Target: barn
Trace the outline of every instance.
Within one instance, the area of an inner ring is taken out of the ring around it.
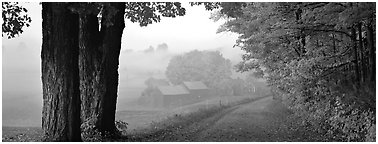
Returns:
[[[206,99],[210,96],[210,91],[209,89],[203,82],[199,81],[185,81],[187,82],[183,82],[183,86],[187,89],[192,96],[192,100],[195,101],[200,101]]]
[[[164,79],[160,79],[150,78],[146,80],[145,83],[147,86],[147,87],[141,94],[141,96],[138,101],[139,104],[143,104],[144,105],[158,107],[162,105],[160,101],[155,98],[158,92],[157,86],[168,86],[169,84],[170,83],[166,80]]]
[[[191,103],[191,96],[189,92],[186,88],[181,85],[178,85],[174,86],[157,86],[158,90],[154,98],[155,102],[156,103],[161,104],[158,106],[167,108],[181,106],[186,104]]]

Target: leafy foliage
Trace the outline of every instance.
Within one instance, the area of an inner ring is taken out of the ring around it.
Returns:
[[[132,22],[137,22],[142,26],[148,26],[146,25],[151,24],[154,22],[160,22],[161,18],[161,16],[166,17],[172,17],[181,16],[185,15],[186,10],[181,5],[181,3],[177,2],[127,2],[126,4],[126,8],[125,13],[127,14],[124,16]]]
[[[116,120],[115,123],[115,125],[118,130],[119,131],[124,135],[126,135],[126,132],[128,124],[127,122],[120,120]]]
[[[146,26],[155,22],[160,22],[161,17],[172,17],[181,16],[185,15],[186,9],[178,2],[126,2],[125,17],[126,18],[133,22],[138,22],[142,26]],[[27,14],[28,10],[17,3],[19,2],[2,2],[2,16],[3,20],[2,29],[2,36],[6,35],[9,39],[21,34],[23,31],[23,27],[29,27],[31,22],[31,18]],[[112,18],[118,11],[109,3],[105,2],[81,2],[79,3],[71,3],[69,7],[68,7],[72,12],[85,15],[91,14],[96,15],[101,19],[105,19],[102,23],[108,26],[113,25]]]
[[[95,122],[97,122],[96,117],[92,117],[87,119],[81,124],[81,136],[83,141],[86,142],[99,142],[108,140],[109,138],[111,139],[116,137],[116,135],[126,135],[126,132],[128,124],[127,122],[121,120],[117,120],[115,121],[116,131],[118,132],[114,133],[106,132],[105,133],[101,133],[98,129],[95,124]]]
[[[240,72],[254,71],[256,75],[266,78],[272,90],[302,118],[303,124],[312,127],[315,131],[327,134],[333,139],[341,141],[364,141],[375,122],[375,49],[373,37],[375,21],[375,3],[329,3],[315,2],[313,3],[247,3],[241,7],[237,5],[230,5],[229,12],[218,13],[218,17],[233,17],[219,28],[219,32],[228,31],[240,34],[236,45],[247,53],[242,57],[243,61],[237,65]]]
[[[16,35],[20,35],[23,31],[24,26],[29,27],[31,22],[31,18],[27,15],[27,9],[23,7],[17,2],[2,2],[2,16],[3,20],[2,27],[2,36],[6,35],[8,39],[14,38]]]
[[[327,121],[331,126],[329,130],[327,131],[330,136],[337,138],[341,138],[342,141],[359,141],[364,138],[368,133],[369,129],[374,125],[375,114],[371,111],[367,110],[363,110],[360,108],[356,108],[356,105],[349,105],[342,102],[341,101],[337,96],[335,104],[336,106],[332,109],[331,114],[332,115]]]
[[[191,6],[198,5],[204,5],[206,9],[207,10],[211,10],[220,9],[220,13],[225,16],[233,18],[238,16],[242,14],[242,8],[246,7],[247,3],[243,2],[190,2]]]
[[[160,22],[161,17],[172,17],[181,16],[185,15],[186,10],[181,5],[181,3],[177,2],[126,2],[125,5],[126,5],[125,14],[125,18],[129,19],[132,22],[138,22],[142,26],[146,26],[155,22]],[[85,3],[74,3],[69,7],[71,11],[75,12],[79,14],[90,14],[99,15],[97,16],[106,20],[104,22],[107,27],[113,25],[111,18],[118,12],[115,8],[108,3],[104,2],[89,2]]]
[[[98,142],[103,141],[102,133],[96,128],[95,122],[97,121],[95,116],[94,118],[89,118],[84,121],[81,125],[81,136],[83,141],[86,142]]]
[[[160,22],[161,17],[172,17],[181,16],[185,15],[185,8],[183,8],[179,2],[173,2],[175,3],[169,2],[126,2],[125,5],[126,5],[125,14],[125,18],[129,19],[132,22],[138,22],[142,26],[146,26],[155,22]],[[107,26],[112,25],[111,18],[118,11],[108,3],[104,2],[89,2],[87,3],[73,3],[70,8],[74,12],[81,14],[93,14],[98,15],[101,11],[101,9],[104,9],[105,13],[104,17],[106,22],[105,23]]]

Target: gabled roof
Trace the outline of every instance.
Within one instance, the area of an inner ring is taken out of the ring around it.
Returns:
[[[189,94],[188,90],[186,90],[186,88],[180,85],[176,85],[178,86],[158,86],[158,90],[164,95],[178,95]]]
[[[197,90],[204,89],[208,89],[208,88],[203,82],[199,81],[194,81],[190,82],[183,82],[183,85],[190,90]]]

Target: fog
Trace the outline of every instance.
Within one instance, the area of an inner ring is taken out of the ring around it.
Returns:
[[[186,51],[180,52],[175,52],[171,49],[180,49],[171,47],[165,43],[163,43],[156,46],[151,46],[141,50],[135,50],[129,49],[125,50],[121,53],[120,62],[120,67],[119,71],[120,75],[119,92],[117,107],[117,111],[126,110],[130,109],[135,106],[136,101],[140,96],[142,91],[147,87],[144,83],[150,77],[162,79],[166,79],[165,72],[167,66],[171,58],[176,55],[182,54]],[[241,56],[242,52],[238,49],[230,47],[226,48],[221,47],[219,48],[212,48],[206,50],[213,51],[217,51],[221,52],[224,57],[231,60],[232,64],[236,64],[237,62],[241,61]],[[233,77],[241,77],[244,75],[233,71]],[[166,46],[165,48],[162,48],[162,44]]]
[[[119,71],[119,83],[117,111],[126,110],[135,105],[135,101],[146,87],[144,82],[148,77],[165,78],[165,70],[171,57],[196,49],[201,50],[216,50],[221,52],[225,58],[230,59],[234,64],[241,60],[240,56],[243,52],[237,48],[232,48],[238,35],[227,33],[215,34],[221,22],[214,22],[209,19],[210,13],[202,7],[191,7],[187,4],[183,4],[187,11],[186,16],[175,18],[163,18],[161,22],[142,28],[137,24],[126,21],[126,26],[123,35]],[[2,37],[2,122],[3,126],[41,126],[42,100],[41,73],[41,63],[40,56],[42,36],[41,20],[41,6],[37,3],[29,3],[24,6],[29,9],[29,14],[32,18],[31,27],[26,28],[20,36],[10,40]]]

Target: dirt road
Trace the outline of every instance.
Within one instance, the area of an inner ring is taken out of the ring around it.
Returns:
[[[268,97],[249,103],[235,106],[225,109],[205,119],[177,128],[174,130],[166,132],[167,134],[152,136],[153,138],[146,141],[172,141],[209,142],[215,142],[219,141],[228,142],[258,142],[271,141],[275,142],[292,141],[317,141],[313,135],[303,130],[293,129],[290,125],[287,116],[291,114],[287,108],[280,103],[272,99],[272,97]],[[143,141],[147,139],[139,139]]]
[[[288,141],[289,137],[287,137],[287,127],[284,126],[281,120],[283,120],[290,112],[282,105],[274,101],[271,96],[263,99],[250,103],[238,106],[237,106],[231,111],[226,114],[217,121],[212,125],[205,130],[197,134],[195,140],[198,141]]]

